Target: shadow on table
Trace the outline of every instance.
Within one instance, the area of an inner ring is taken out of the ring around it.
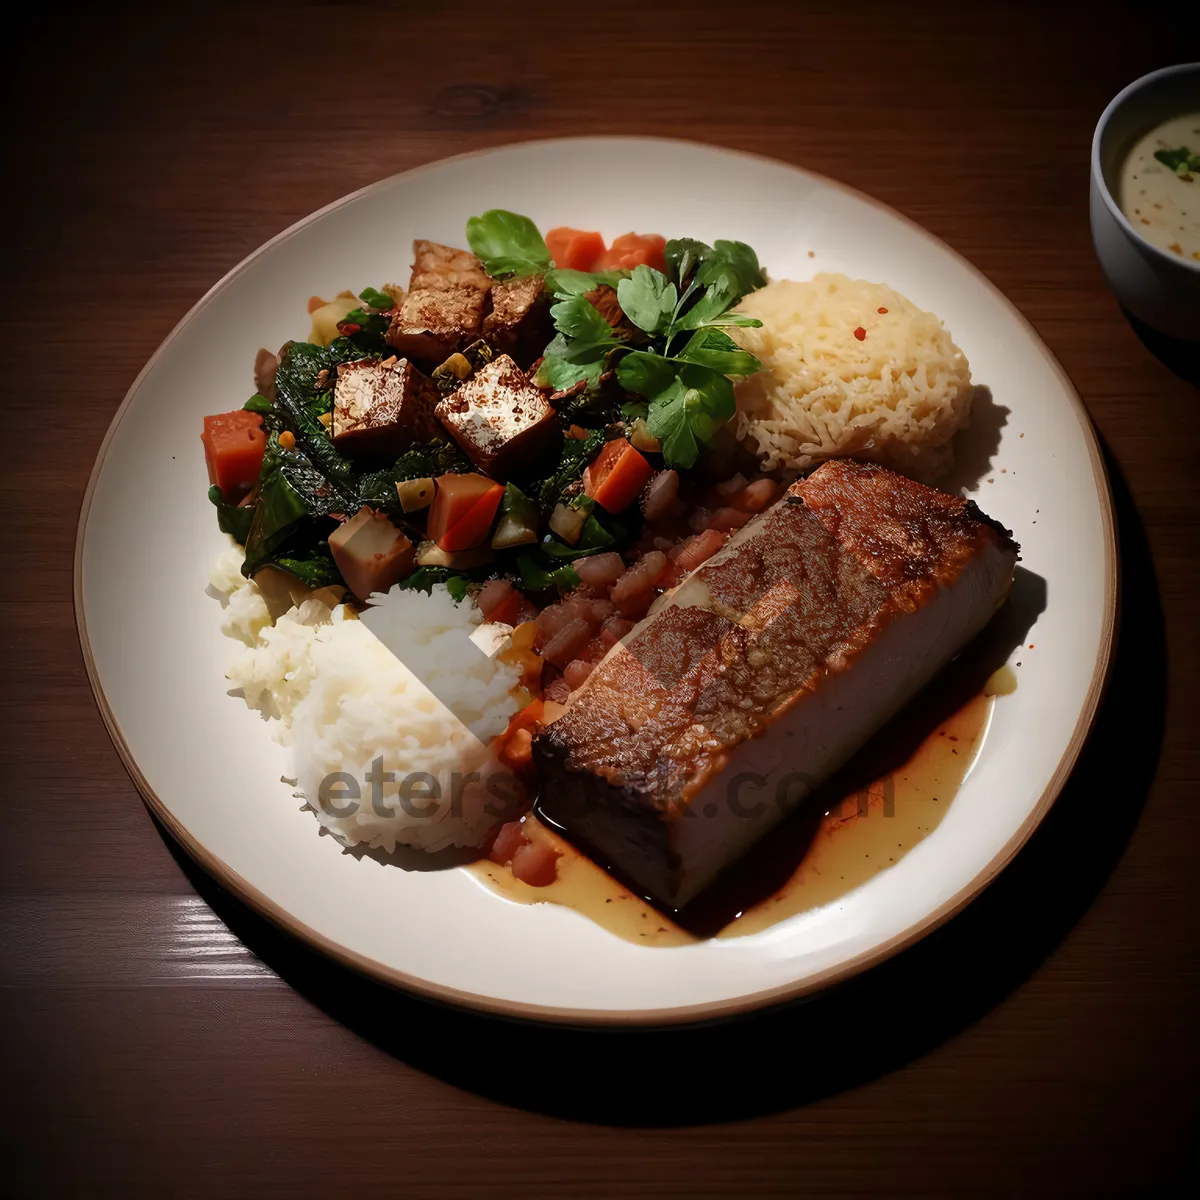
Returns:
[[[1176,375],[1195,386],[1200,388],[1200,341],[1187,342],[1159,333],[1123,307],[1122,313],[1138,338],[1149,352]]]
[[[166,838],[197,891],[250,949],[310,1001],[396,1058],[449,1083],[511,1105],[571,1119],[630,1126],[674,1126],[738,1119],[794,1106],[851,1087],[905,1064],[970,1026],[1033,972],[1086,911],[1125,849],[1155,773],[1163,727],[1166,683],[1165,635],[1156,582],[1145,536],[1128,492],[1111,464],[1124,570],[1119,638],[1110,687],[1074,773],[1040,829],[1000,877],[957,917],[907,951],[834,990],[747,1017],[675,1029],[592,1031],[550,1026],[523,1026],[516,1043],[512,1023],[424,1001],[364,979],[282,934],[217,885]]]

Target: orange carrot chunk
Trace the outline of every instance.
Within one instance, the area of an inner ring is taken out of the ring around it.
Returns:
[[[482,475],[474,474],[447,474],[437,478],[437,493],[429,511],[428,536],[442,549],[448,552],[472,549],[482,544],[487,537],[504,492],[502,485]]]
[[[248,493],[257,481],[267,440],[260,414],[242,409],[227,413],[204,417],[202,438],[210,483],[219,486],[226,502],[235,503]]]
[[[656,234],[637,234],[632,232],[617,237],[593,269],[631,269],[642,263],[660,271],[665,271],[665,238]]]
[[[649,463],[625,438],[617,438],[608,442],[584,473],[584,492],[609,513],[619,513],[636,500],[654,470]]]
[[[559,227],[548,232],[545,238],[548,250],[557,267],[591,272],[600,258],[605,252],[605,242],[598,232],[582,231],[567,227]]]

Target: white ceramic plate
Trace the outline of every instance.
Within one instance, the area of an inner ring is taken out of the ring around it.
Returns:
[[[93,686],[114,740],[147,803],[191,853],[226,886],[280,925],[362,971],[429,996],[507,1014],[590,1023],[683,1021],[734,1012],[814,990],[893,954],[953,914],[985,886],[1024,843],[1052,803],[1080,748],[1102,691],[1111,643],[1116,595],[1116,554],[1107,480],[1088,419],[1067,378],[1027,323],[977,271],[929,234],[866,197],[791,166],[699,145],[648,139],[573,139],[520,145],[448,160],[383,181],[320,211],[269,242],[224,278],[188,313],[133,384],[102,446],[83,509],[76,562],[77,619]],[[821,269],[887,282],[941,317],[1008,418],[989,478],[978,486],[981,507],[1015,531],[1026,568],[1045,578],[1049,600],[1031,633],[1016,692],[998,702],[981,755],[939,827],[893,866],[838,901],[755,935],[668,948],[631,945],[560,905],[515,905],[488,891],[467,871],[411,872],[341,853],[279,781],[287,762],[258,716],[228,694],[223,673],[233,647],[218,631],[219,607],[205,592],[208,571],[223,543],[210,504],[198,435],[203,415],[242,403],[256,349],[306,334],[306,297],[406,277],[415,235],[461,245],[466,218],[493,206],[529,214],[543,229],[564,223],[613,235],[632,229],[748,241],[774,277],[804,278]],[[614,177],[639,181],[632,189],[595,186]]]

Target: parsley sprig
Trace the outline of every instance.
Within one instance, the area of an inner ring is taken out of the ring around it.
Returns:
[[[756,357],[740,348],[725,329],[760,326],[759,320],[731,311],[744,296],[766,283],[753,248],[738,241],[718,240],[711,246],[691,238],[675,239],[665,245],[666,273],[642,264],[629,271],[584,272],[555,266],[538,228],[529,218],[502,210],[491,210],[467,221],[467,242],[492,278],[507,278],[543,273],[547,291],[556,299],[550,311],[557,334],[547,347],[535,381],[561,392],[583,383],[590,393],[599,388],[601,378],[613,370],[622,389],[645,399],[645,418],[669,465],[691,468],[717,428],[736,412],[731,375],[748,375],[762,368]],[[632,327],[614,328],[585,296],[601,285],[615,288],[619,305]]]
[[[562,391],[583,381],[592,390],[606,371],[615,370],[617,381],[624,390],[646,398],[646,418],[650,432],[659,440],[667,464],[691,468],[717,428],[735,414],[735,399],[729,376],[754,374],[762,365],[724,331],[733,326],[760,326],[759,320],[731,311],[744,295],[766,283],[753,250],[742,242],[718,241],[712,246],[690,239],[676,239],[666,245],[667,274],[642,264],[615,283],[619,305],[629,321],[647,336],[647,346],[634,348],[620,330],[614,330],[580,290],[580,281],[568,277],[551,312],[557,333],[540,366],[536,382]]]

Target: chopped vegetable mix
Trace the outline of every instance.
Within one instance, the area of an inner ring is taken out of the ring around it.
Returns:
[[[629,232],[607,244],[601,233],[561,226],[543,236],[531,219],[492,209],[467,221],[469,252],[424,241],[407,296],[422,295],[418,325],[408,327],[406,292],[393,284],[310,301],[311,337],[259,355],[270,367],[240,410],[205,418],[202,436],[219,527],[245,546],[244,575],[296,580],[310,589],[344,584],[359,600],[395,584],[425,590],[442,583],[457,600],[473,593],[490,619],[516,625],[538,613],[527,597],[569,593],[580,586],[577,560],[588,578],[613,582],[640,553],[642,524],[679,511],[679,473],[698,465],[718,430],[735,412],[732,380],[761,367],[726,331],[760,323],[733,311],[743,296],[766,282],[753,249],[737,241],[703,242]],[[409,359],[409,352],[438,320],[438,357]],[[356,442],[345,431],[369,427],[388,435]],[[527,668],[537,676],[542,661],[529,647]]]

